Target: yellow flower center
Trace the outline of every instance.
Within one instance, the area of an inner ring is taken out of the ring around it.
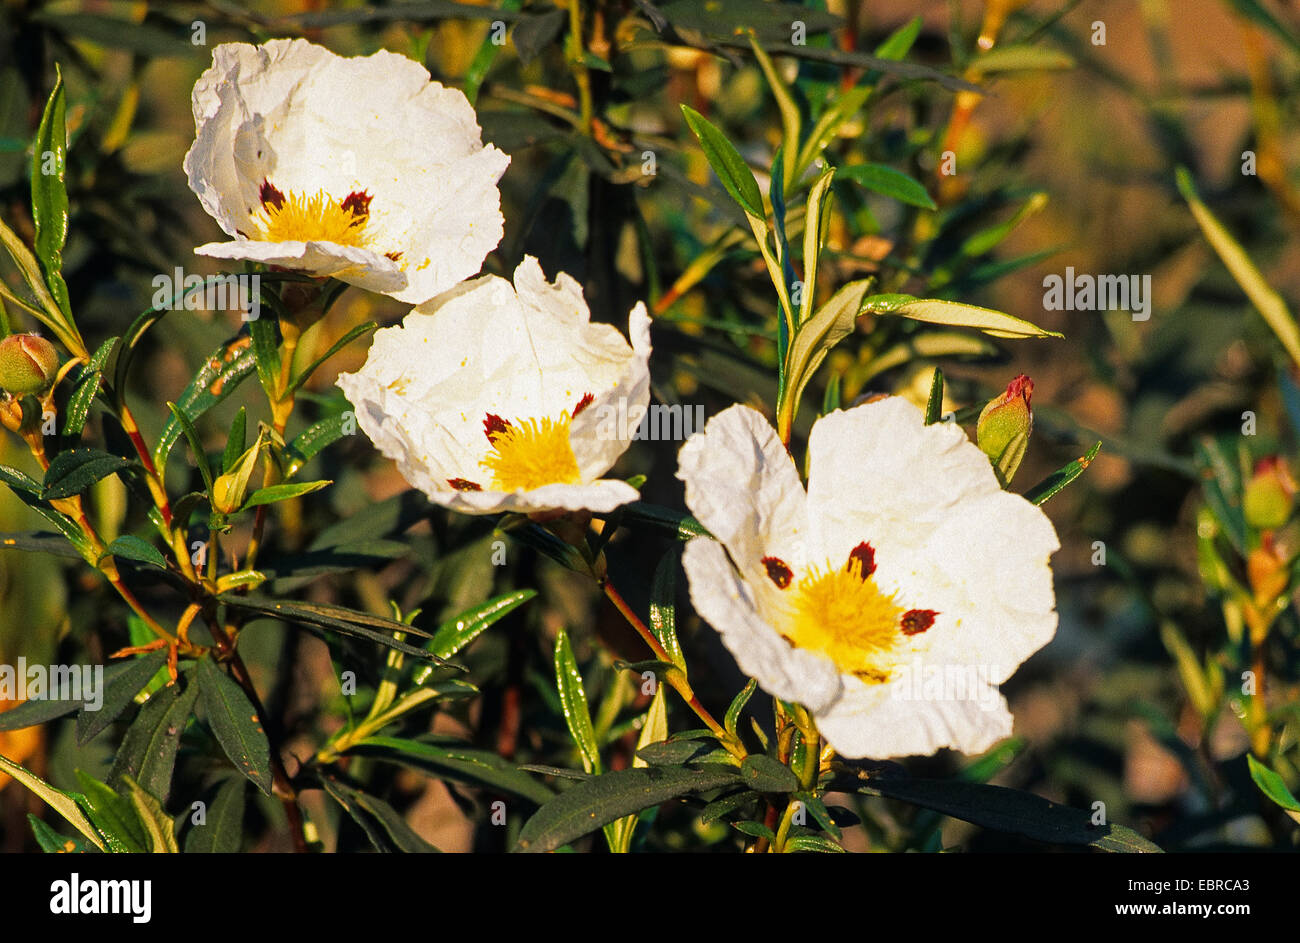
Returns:
[[[900,618],[904,612],[891,595],[883,593],[870,576],[863,576],[863,561],[851,558],[844,568],[810,568],[795,586],[786,636],[793,645],[820,653],[831,659],[843,672],[853,674],[865,681],[882,681],[887,678],[889,657],[904,634],[900,627]]]
[[[298,241],[324,241],[352,247],[364,247],[367,241],[366,225],[368,221],[370,197],[362,192],[351,193],[342,202],[321,190],[311,195],[291,191],[286,195],[265,182],[261,191],[262,207],[253,215],[253,221],[260,230],[261,240],[273,242]]]
[[[493,475],[493,489],[501,491],[531,490],[549,484],[572,484],[580,482],[580,472],[569,438],[571,416],[567,413],[556,419],[548,418],[523,420],[507,423],[495,417],[497,425],[490,429],[489,437],[494,449],[479,463]]]

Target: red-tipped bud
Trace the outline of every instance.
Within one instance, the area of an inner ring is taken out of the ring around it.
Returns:
[[[981,412],[977,425],[977,439],[979,447],[988,455],[999,475],[1004,487],[1011,481],[1023,458],[1032,429],[1032,414],[1030,402],[1034,386],[1033,381],[1025,374],[1016,377],[1008,386],[1005,392],[988,403]]]

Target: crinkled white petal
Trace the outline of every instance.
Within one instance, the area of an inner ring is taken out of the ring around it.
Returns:
[[[310,272],[319,277],[331,276],[369,290],[381,293],[400,291],[407,283],[406,275],[393,262],[366,249],[319,241],[260,242],[241,238],[230,242],[205,244],[194,249],[196,254],[215,258],[252,261]]]
[[[379,256],[394,253],[406,277],[405,287],[387,293],[405,302],[420,303],[478,272],[486,255],[497,246],[504,230],[497,184],[510,158],[492,146],[483,146],[474,110],[461,92],[432,81],[422,65],[384,50],[367,57],[344,58],[304,40],[274,40],[263,45],[225,44],[214,49],[213,64],[197,82],[192,96],[197,138],[184,163],[191,187],[207,210],[228,235],[255,238],[254,214],[260,206],[259,188],[265,178],[286,194],[324,192],[340,200],[355,190],[372,196],[366,229],[370,246]]]
[[[644,303],[638,303],[629,315],[629,333],[634,357],[627,361],[625,369],[614,385],[602,393],[594,393],[594,400],[573,419],[570,437],[575,456],[584,479],[598,477],[610,469],[627,449],[636,431],[636,424],[625,418],[645,411],[650,399],[650,376],[648,364],[651,351],[650,336],[650,318]],[[626,346],[620,336],[617,343]]]
[[[682,561],[689,583],[690,598],[697,613],[720,633],[723,643],[732,653],[742,671],[756,679],[765,691],[778,697],[802,704],[814,712],[821,711],[840,697],[843,679],[835,665],[828,659],[815,653],[790,646],[771,626],[759,612],[750,584],[740,578],[720,544],[708,538],[696,538],[686,543]]]
[[[508,512],[527,513],[552,510],[587,510],[605,513],[639,498],[639,492],[626,482],[613,479],[600,479],[588,483],[547,485],[530,491],[507,492],[486,490],[481,492],[463,492],[444,490],[429,492],[430,501],[461,513],[478,515]]]
[[[405,479],[439,503],[468,513],[583,508],[605,512],[636,498],[638,492],[623,482],[600,479],[627,447],[627,440],[589,442],[595,426],[582,420],[593,406],[585,408],[570,426],[570,442],[579,465],[580,482],[506,494],[491,490],[490,473],[481,463],[493,449],[484,432],[484,420],[490,413],[511,422],[569,415],[588,392],[599,402],[618,390],[648,391],[648,317],[641,307],[630,317],[634,348],[613,325],[592,323],[578,283],[561,273],[554,283],[547,282],[536,259],[528,256],[515,271],[515,285],[494,275],[470,281],[413,310],[400,325],[377,331],[366,364],[357,373],[341,375],[337,383],[356,408],[358,424],[384,455],[394,460]],[[458,479],[476,483],[482,491],[458,491],[448,482]]]
[[[680,450],[677,477],[685,483],[685,503],[693,515],[723,544],[746,577],[755,583],[760,605],[769,612],[780,592],[759,574],[764,574],[763,557],[775,556],[797,571],[806,560],[808,535],[804,489],[791,458],[773,428],[761,414],[746,405],[735,405],[712,417],[701,432],[692,435]]]
[[[814,712],[818,729],[835,750],[844,757],[883,759],[916,755],[930,755],[945,747],[969,754],[981,753],[1012,733],[1013,720],[1004,697],[996,688],[981,684],[957,697],[947,690],[939,697],[926,698],[923,685],[912,691],[908,681],[872,686],[846,674],[842,695],[830,706]]]

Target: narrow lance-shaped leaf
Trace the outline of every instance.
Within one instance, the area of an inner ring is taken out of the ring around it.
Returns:
[[[581,676],[566,632],[561,628],[557,637],[554,654],[558,693],[568,729],[581,755],[585,772],[598,774],[602,771],[597,741],[591,719],[587,700]]]
[[[1096,457],[1103,444],[1098,440],[1087,453],[1055,472],[1042,482],[1025,492],[1024,497],[1035,505],[1041,505],[1061,491],[1081,475]]]
[[[255,708],[238,684],[221,671],[211,659],[205,658],[200,660],[195,680],[209,725],[214,735],[237,769],[267,795],[271,794],[272,780],[269,742]]]
[[[0,769],[44,801],[97,847],[101,850],[106,850],[104,841],[73,798],[67,793],[49,784],[21,766],[0,755]]]

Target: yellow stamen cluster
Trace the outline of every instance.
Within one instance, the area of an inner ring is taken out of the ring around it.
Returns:
[[[261,230],[261,239],[271,242],[300,241],[325,241],[347,246],[364,247],[367,237],[365,230],[369,214],[354,211],[323,191],[312,195],[290,192],[277,201],[266,201],[254,216],[253,221]]]
[[[821,653],[831,659],[842,671],[856,675],[865,681],[884,681],[888,676],[887,664],[894,647],[902,638],[898,622],[903,610],[890,595],[883,593],[872,578],[862,576],[862,563],[851,558],[846,567],[823,570],[814,566],[800,580],[795,588],[786,636],[793,645]]]
[[[493,449],[479,464],[492,473],[492,489],[501,491],[530,490],[549,484],[574,484],[580,482],[580,471],[569,440],[570,416],[564,413],[558,420],[552,418],[517,420],[492,436]]]

